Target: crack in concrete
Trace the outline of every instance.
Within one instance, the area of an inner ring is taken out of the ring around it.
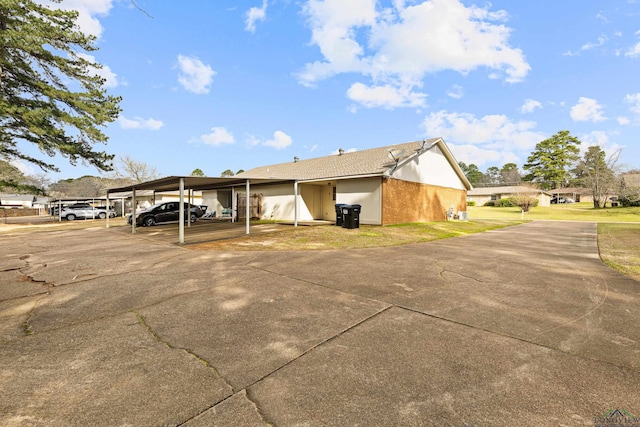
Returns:
[[[244,393],[244,396],[253,406],[257,415],[259,416],[263,424],[272,427],[276,425],[268,421],[262,412],[253,398],[249,396],[249,391],[245,389],[242,389],[212,405],[195,415],[189,418],[177,425],[177,427],[184,426],[191,421],[211,410],[230,399],[236,396]]]
[[[553,346],[540,343],[531,340],[492,330],[482,327],[459,321],[445,317],[425,312],[408,307],[394,304],[394,307],[432,318],[457,325],[466,327],[498,336],[511,339],[542,348],[560,353],[587,361],[594,362],[610,366],[633,373],[640,372],[638,369],[630,366],[620,365],[613,362],[570,352]]]
[[[364,297],[358,294],[337,289],[330,286],[317,283],[308,280],[292,277],[263,268],[254,267],[253,268],[262,271],[321,287],[382,303],[390,305],[383,310],[384,311],[394,307],[412,312],[440,320],[467,327],[495,335],[512,339],[543,348],[579,358],[585,360],[597,362],[611,366],[636,372],[638,370],[629,366],[615,364],[615,363],[566,351],[559,348],[543,344],[523,338],[491,330],[463,322],[429,313],[401,305],[374,298]],[[608,293],[608,289],[606,289],[605,298],[595,307],[587,313],[576,319],[573,319],[563,326],[573,323],[589,315],[602,305]],[[472,277],[469,277],[459,273],[450,272],[471,279],[480,283],[488,283]],[[448,270],[444,269],[442,273]]]
[[[256,412],[264,424],[272,427],[276,425],[275,422],[268,420],[268,418],[260,408],[257,403],[255,398],[252,394],[250,390],[246,389],[244,389],[246,398],[254,405]]]
[[[169,348],[173,350],[179,350],[183,351],[207,367],[214,375],[214,376],[223,380],[225,384],[231,391],[233,394],[233,388],[228,382],[218,371],[218,370],[205,359],[200,356],[193,351],[189,349],[175,346],[172,344],[160,338],[160,337],[150,326],[146,321],[144,317],[135,310],[134,309],[133,313],[141,324],[154,339],[156,342],[163,344]]]
[[[239,393],[247,390],[244,388],[237,391],[230,384],[209,361],[200,356],[193,351],[189,349],[175,346],[167,341],[163,340],[149,325],[141,314],[134,310],[133,313],[140,323],[153,338],[156,342],[160,343],[173,350],[178,350],[183,351],[207,367],[212,372],[214,376],[221,379],[230,391],[230,395],[224,398],[189,418],[177,425],[182,426],[227,400]],[[247,397],[255,407],[258,414],[264,419],[255,401]],[[268,425],[273,425],[268,423],[264,422]]]
[[[274,426],[276,424],[269,420],[260,408],[255,399],[250,396],[250,388],[253,386],[269,377],[302,358],[316,349],[332,341],[385,312],[393,307],[393,305],[388,305],[388,306],[353,324],[328,338],[325,339],[307,349],[295,357],[251,383],[247,385],[240,391],[245,390],[247,394],[247,398],[254,404],[263,422],[270,426]]]

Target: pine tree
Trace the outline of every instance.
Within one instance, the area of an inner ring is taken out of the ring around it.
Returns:
[[[538,183],[545,189],[551,189],[560,188],[568,182],[570,176],[569,169],[579,158],[579,146],[582,142],[568,132],[570,131],[563,130],[536,145],[535,149],[528,158],[526,163],[522,168],[530,173],[527,180]]]
[[[79,161],[105,171],[111,170],[113,156],[94,149],[94,145],[107,143],[108,138],[99,128],[116,119],[120,111],[119,105],[121,98],[107,95],[104,88],[105,80],[94,73],[102,66],[90,61],[85,53],[97,50],[94,45],[95,37],[83,34],[75,24],[79,13],[45,6],[32,0],[0,0],[0,156],[6,160],[20,160],[32,163],[47,171],[59,171],[55,165],[26,153],[23,143],[35,144],[41,152],[50,157],[60,154],[74,165]],[[50,0],[57,4],[61,0]]]

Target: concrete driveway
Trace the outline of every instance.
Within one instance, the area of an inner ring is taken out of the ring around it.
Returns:
[[[594,419],[615,408],[640,417],[640,284],[603,265],[598,256],[595,223],[535,222],[487,233],[404,247],[343,251],[284,252],[234,252],[200,251],[100,228],[34,233],[5,232],[0,238],[0,426],[269,426],[411,426],[594,425]]]

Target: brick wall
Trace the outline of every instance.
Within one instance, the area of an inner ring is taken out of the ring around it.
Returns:
[[[401,223],[415,222],[446,221],[446,212],[453,204],[455,213],[467,210],[466,201],[466,191],[398,180],[389,178],[383,182],[382,191],[382,225]]]

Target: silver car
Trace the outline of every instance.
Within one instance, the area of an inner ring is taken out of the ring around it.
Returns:
[[[63,208],[61,212],[60,216],[70,221],[78,219],[105,219],[107,216],[107,207],[93,207],[89,205],[71,205]],[[114,218],[116,215],[114,209],[109,209],[109,217]]]

